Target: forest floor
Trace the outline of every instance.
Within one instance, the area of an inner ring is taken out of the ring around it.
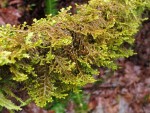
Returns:
[[[99,77],[103,82],[96,83],[94,84],[90,84],[86,85],[83,89],[84,93],[90,95],[87,101],[88,111],[90,113],[150,113],[150,12],[146,12],[149,16],[149,20],[143,22],[139,31],[135,36],[135,40],[134,49],[137,54],[131,57],[124,59],[118,59],[118,64],[121,68],[114,72],[104,68],[100,68],[100,73]],[[39,18],[44,17],[44,4],[43,0],[0,0],[0,26],[8,23],[17,25],[25,21],[31,25],[33,18],[41,19]],[[49,111],[39,108],[32,103],[27,106],[23,108],[23,110],[17,113],[56,113],[50,109]],[[58,0],[58,9],[71,5],[75,9],[75,3],[85,3],[89,0]],[[66,113],[76,113],[74,103],[68,101],[68,104],[66,108]],[[3,110],[3,113],[8,113],[8,110]]]

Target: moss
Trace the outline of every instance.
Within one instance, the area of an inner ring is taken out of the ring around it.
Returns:
[[[134,54],[133,50],[124,46],[124,43],[132,44],[134,41],[134,35],[137,31],[139,27],[141,20],[141,14],[146,6],[147,1],[143,2],[142,0],[134,0],[130,1],[126,0],[91,0],[88,4],[77,6],[77,14],[71,15],[73,14],[68,13],[69,8],[61,10],[58,15],[54,16],[49,15],[47,18],[43,18],[39,20],[35,19],[33,24],[30,27],[25,24],[18,26],[12,26],[8,25],[0,27],[0,70],[7,66],[10,73],[10,78],[9,82],[19,83],[23,84],[31,98],[37,105],[42,107],[46,105],[48,102],[52,102],[52,97],[60,98],[64,98],[68,94],[65,92],[72,91],[76,91],[79,86],[84,86],[85,84],[94,82],[95,80],[93,76],[94,75],[98,74],[98,70],[96,67],[104,66],[113,69],[117,69],[115,62],[116,59],[130,56]],[[4,73],[0,75],[1,81],[5,80],[4,77]],[[23,30],[26,28],[28,30]]]

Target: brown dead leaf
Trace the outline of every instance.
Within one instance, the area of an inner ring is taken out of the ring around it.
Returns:
[[[10,0],[8,4],[11,5],[18,4],[22,4],[23,0]]]
[[[8,7],[10,8],[1,8],[0,11],[0,17],[2,21],[1,20],[1,24],[9,24],[7,23],[14,25],[20,24],[19,23],[18,19],[21,17],[21,12],[18,10],[12,7]]]
[[[18,113],[55,113],[55,111],[51,110],[47,110],[49,111],[42,109],[44,108],[41,108],[35,105],[35,103],[31,103],[28,105],[20,112]]]
[[[122,96],[119,96],[119,108],[118,113],[129,113],[129,104],[127,100]]]
[[[0,25],[4,25],[5,23],[5,22],[1,16],[0,18]]]

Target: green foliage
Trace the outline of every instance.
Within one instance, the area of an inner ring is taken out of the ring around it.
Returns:
[[[13,87],[14,88],[16,89],[16,84],[15,84],[10,81],[10,77],[6,76],[5,77],[3,80],[0,80],[0,87],[1,85],[0,94],[0,105],[1,109],[3,107],[5,107],[11,111],[9,112],[13,112],[15,110],[21,110],[21,107],[27,105],[30,101],[31,103],[30,99],[28,99],[24,102],[22,99],[15,95],[16,94],[12,92]],[[14,100],[18,103],[21,105],[15,105],[15,103],[13,103],[10,99],[10,98]],[[0,71],[2,71],[1,69]],[[7,71],[6,69],[5,71]]]
[[[84,113],[88,112],[88,108],[87,104],[85,100],[87,100],[89,97],[90,96],[82,93],[84,92],[79,92],[81,93],[72,94],[70,97],[72,98],[69,100],[72,100],[75,106],[74,108],[75,108],[76,113]]]
[[[69,93],[69,95],[65,98],[67,99],[57,99],[55,98],[50,107],[45,108],[48,109],[50,109],[55,111],[57,113],[65,113],[66,110],[68,106],[70,106],[71,103],[73,107],[72,110],[76,111],[74,112],[77,113],[84,113],[88,112],[88,107],[86,102],[84,101],[86,100],[90,97],[89,96],[85,94],[81,91],[82,92],[76,93]]]
[[[48,14],[56,15],[58,11],[57,8],[57,0],[45,0],[45,13]]]
[[[18,106],[17,106],[8,99],[7,100],[1,91],[0,93],[0,106],[5,107],[8,109],[13,110],[11,109],[16,110],[20,110],[22,109]]]
[[[39,20],[35,19],[33,24],[31,26],[27,26],[25,22],[23,25],[17,26],[12,26],[8,25],[0,27],[0,86],[2,89],[1,81],[3,84],[6,79],[8,83],[13,83],[15,87],[22,89],[26,89],[30,97],[37,105],[42,107],[46,105],[48,102],[52,102],[52,97],[61,98],[66,97],[69,91],[78,92],[78,87],[83,86],[88,83],[93,83],[95,80],[93,75],[98,74],[98,67],[102,66],[107,67],[112,69],[116,69],[117,67],[115,63],[116,59],[133,55],[133,51],[129,48],[125,47],[125,44],[132,44],[134,41],[133,35],[137,32],[139,25],[141,21],[141,14],[146,6],[148,2],[140,0],[134,0],[130,1],[126,0],[91,0],[88,4],[77,6],[77,14],[73,15],[67,12],[70,8],[60,10],[62,11],[57,15],[55,16],[48,15],[47,18],[43,18]],[[13,92],[13,88],[10,88],[11,92]],[[22,84],[20,88],[18,84]],[[23,29],[27,28],[27,30]]]

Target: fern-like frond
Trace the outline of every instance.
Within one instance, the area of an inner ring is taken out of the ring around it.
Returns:
[[[48,14],[56,15],[58,11],[57,8],[57,0],[45,0],[45,13]]]
[[[38,106],[41,106],[42,107],[46,105],[46,102],[51,102],[52,100],[52,95],[55,95],[53,94],[55,89],[55,88],[50,77],[44,74],[45,75],[42,75],[35,80],[31,85],[29,88],[29,93]]]
[[[10,110],[21,110],[21,108],[13,103],[12,101],[6,98],[2,92],[0,92],[0,106],[5,107]]]

